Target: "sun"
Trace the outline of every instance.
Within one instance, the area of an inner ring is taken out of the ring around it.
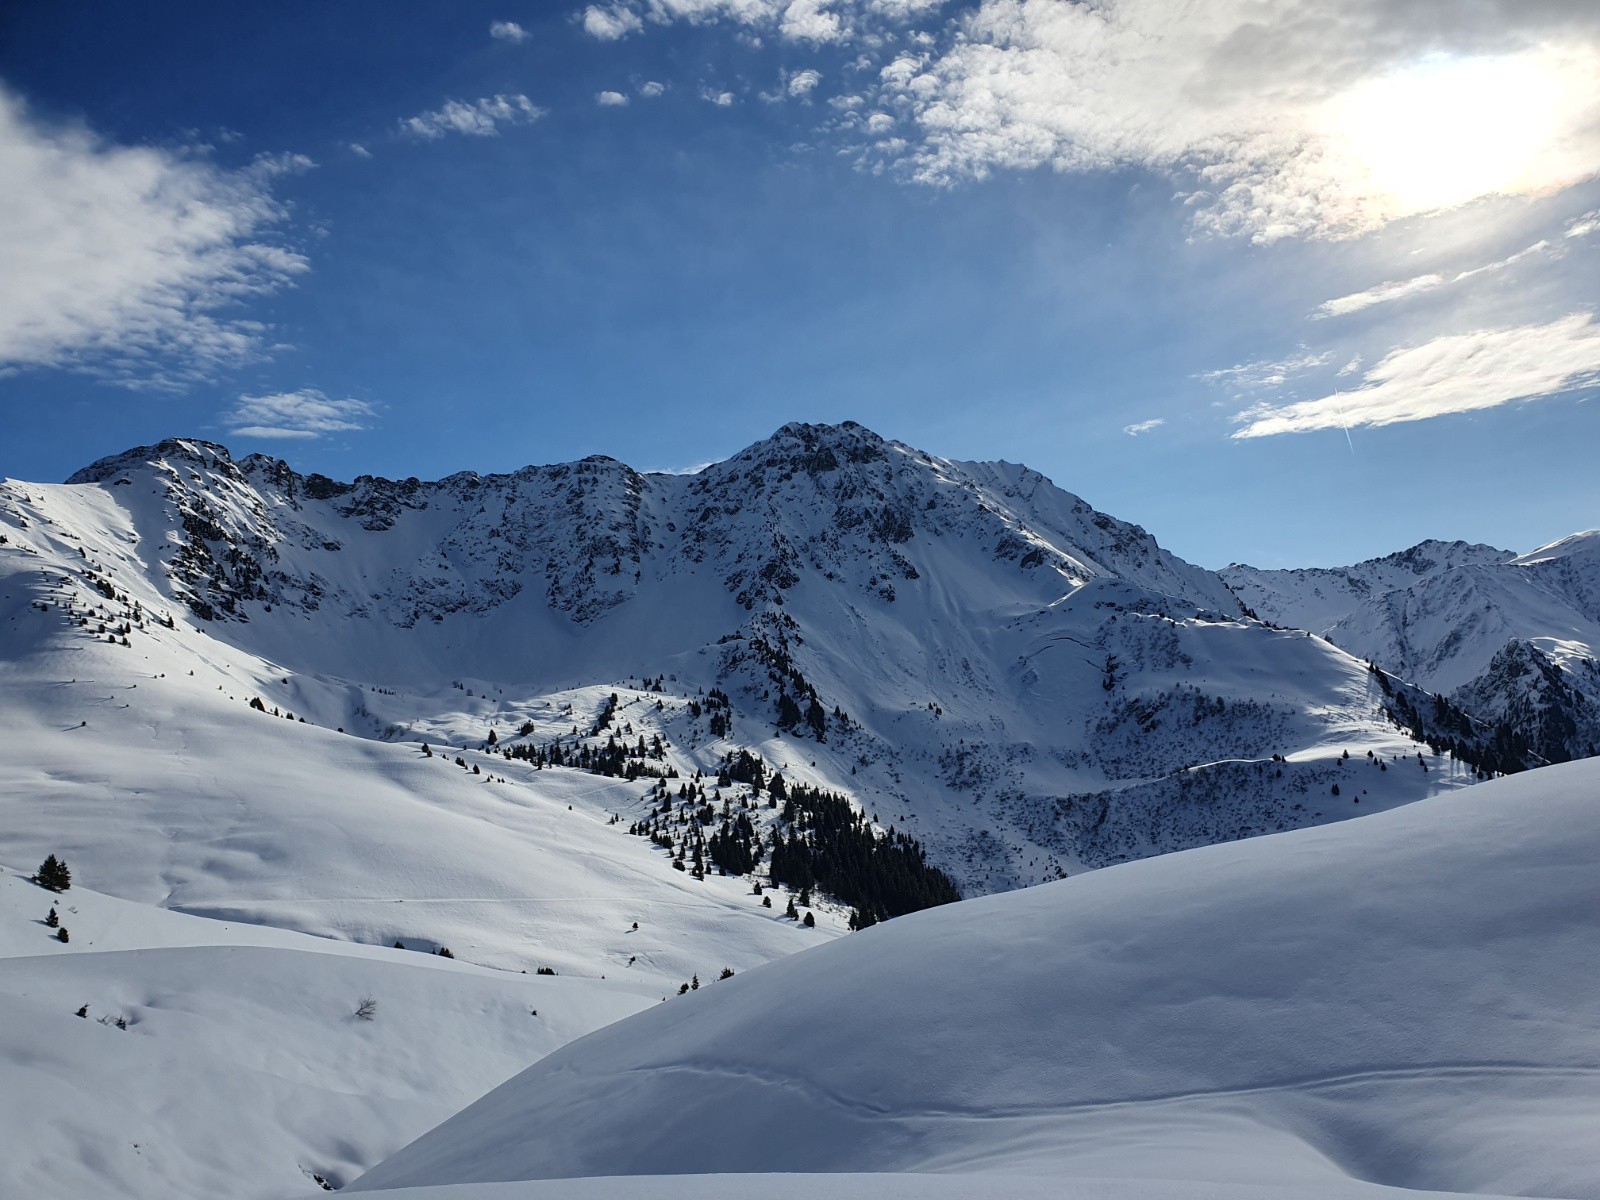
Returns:
[[[1450,208],[1493,193],[1515,194],[1541,188],[1540,160],[1561,127],[1565,96],[1562,77],[1533,53],[1506,57],[1428,58],[1402,71],[1366,82],[1332,102],[1326,114],[1328,134],[1349,162],[1357,184],[1395,216]]]

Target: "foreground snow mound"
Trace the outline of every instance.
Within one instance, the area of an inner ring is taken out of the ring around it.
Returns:
[[[1181,1181],[1186,1193],[1207,1182],[1346,1192],[1354,1180],[1397,1187],[1560,1196],[1600,1195],[1600,994],[1593,986],[1600,912],[1600,763],[1546,768],[1349,823],[1186,852],[908,916],[678,998],[561,1049],[369,1172],[351,1190],[566,1177],[741,1172],[922,1172]]]

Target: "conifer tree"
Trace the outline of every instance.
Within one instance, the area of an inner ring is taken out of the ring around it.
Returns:
[[[50,854],[40,866],[34,878],[44,888],[57,892],[63,892],[71,887],[71,874],[65,862]]]

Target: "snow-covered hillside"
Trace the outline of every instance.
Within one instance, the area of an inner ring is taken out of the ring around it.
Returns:
[[[41,683],[91,674],[65,666],[89,644],[114,655],[98,679],[163,688],[175,713],[192,697],[295,714],[307,758],[375,755],[372,740],[481,749],[493,730],[500,751],[589,734],[610,693],[618,692],[626,740],[662,738],[661,765],[715,776],[726,753],[757,753],[765,770],[848,798],[881,828],[914,835],[966,892],[1000,890],[1128,858],[1324,821],[1409,801],[1471,777],[1448,763],[1352,776],[1346,751],[1364,764],[1412,758],[1418,747],[1380,712],[1381,693],[1360,662],[1325,642],[1249,621],[1221,580],[1166,553],[1143,531],[1099,512],[1022,466],[941,460],[850,425],[794,426],[695,476],[642,475],[609,459],[438,481],[329,480],[256,455],[236,464],[220,446],[180,439],[104,460],[59,486],[7,482],[0,490],[0,559],[12,670]],[[642,828],[641,788],[608,802],[630,828]],[[173,753],[174,720],[147,741],[156,756]]]
[[[808,1194],[797,1176],[706,1178],[719,1172],[854,1173],[810,1179],[813,1195],[1378,1196],[1395,1189],[1571,1197],[1600,1195],[1600,997],[1593,986],[1600,902],[1600,762],[1544,768],[1363,820],[1145,860],[1025,891],[922,912],[717,984],[680,1004],[656,1008],[563,1048],[366,1174],[351,1191],[442,1200],[533,1197]],[[469,1184],[604,1175],[603,1187]],[[923,1173],[926,1189],[904,1191],[907,1172]]]
[[[8,870],[0,874],[0,1195],[90,1198],[261,1197],[316,1193],[315,1176],[340,1187],[388,1152],[564,1042],[660,1000],[626,984],[496,971],[426,954],[321,939],[259,926],[190,917],[75,886],[56,896]],[[52,907],[71,940],[63,945],[45,921]],[[368,1020],[356,1014],[365,999],[373,1001]]]
[[[1505,724],[1541,759],[1559,762],[1600,752],[1600,533],[1589,530],[1522,555],[1466,543],[1425,542],[1400,553],[1339,569],[1263,570],[1235,565],[1220,573],[1237,595],[1262,619],[1323,634],[1352,653],[1455,701],[1461,708],[1488,722]]]

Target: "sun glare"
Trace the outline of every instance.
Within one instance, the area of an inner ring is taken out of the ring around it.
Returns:
[[[1559,130],[1564,90],[1559,72],[1548,69],[1537,54],[1510,57],[1427,60],[1409,69],[1364,84],[1334,102],[1329,113],[1332,135],[1343,144],[1371,191],[1391,206],[1396,216],[1452,207],[1492,193],[1513,193],[1538,189],[1537,160]]]

